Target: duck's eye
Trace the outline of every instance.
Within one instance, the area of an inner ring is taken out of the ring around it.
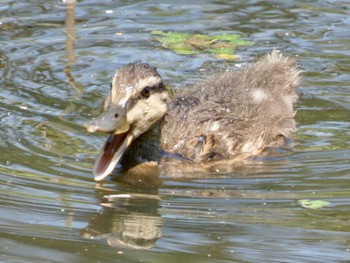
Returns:
[[[148,98],[150,96],[151,92],[151,88],[148,86],[147,86],[142,90],[141,94],[143,97]]]

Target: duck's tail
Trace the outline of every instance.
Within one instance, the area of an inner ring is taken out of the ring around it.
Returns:
[[[275,142],[279,136],[286,138],[290,138],[295,131],[296,127],[294,118],[295,112],[294,105],[299,97],[298,90],[302,80],[302,71],[296,68],[296,58],[287,57],[283,56],[279,51],[275,50],[261,59],[248,70],[252,70],[251,74],[254,74],[257,81],[262,80],[267,83],[256,84],[261,86],[267,96],[264,98],[265,102],[262,101],[260,111],[263,113],[267,123],[271,126],[266,136],[271,138],[266,140],[268,141]],[[256,99],[260,98],[258,92],[256,95]]]

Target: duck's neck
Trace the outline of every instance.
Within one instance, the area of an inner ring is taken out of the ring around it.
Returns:
[[[160,120],[152,126],[149,130],[141,135],[131,144],[129,148],[122,157],[121,164],[125,170],[138,164],[152,161],[159,162],[161,153],[160,146],[160,124],[161,120]]]

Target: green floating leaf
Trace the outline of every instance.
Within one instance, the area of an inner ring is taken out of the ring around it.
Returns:
[[[215,38],[219,40],[235,41],[241,38],[240,37],[240,36],[236,34],[222,34],[220,35],[216,35]]]
[[[218,58],[223,59],[230,60],[234,60],[238,58],[238,56],[233,54],[237,46],[248,46],[253,44],[253,42],[242,40],[239,35],[235,34],[221,34],[217,35],[191,34],[175,32],[165,32],[158,30],[152,30],[150,34],[161,36],[157,40],[166,48],[170,49],[178,54],[186,55],[190,55],[204,53],[208,53],[213,55]]]
[[[216,57],[220,59],[232,60],[236,60],[240,57],[238,55],[230,54],[217,54]]]
[[[330,202],[325,201],[321,200],[311,200],[303,199],[298,201],[298,204],[305,208],[312,209],[319,209],[330,205]]]

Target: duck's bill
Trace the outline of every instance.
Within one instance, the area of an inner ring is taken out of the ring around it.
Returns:
[[[125,108],[117,106],[111,104],[101,116],[85,124],[85,126],[89,132],[94,132],[98,131],[105,132],[109,133],[109,136],[105,144],[99,154],[93,168],[93,176],[96,181],[100,181],[107,177],[108,175],[112,173],[115,167],[125,151],[130,144],[133,138],[132,134],[131,136],[130,126],[126,119]]]
[[[95,181],[100,181],[102,180],[112,173],[123,154],[134,138],[132,136],[128,131],[123,133],[115,134],[114,133],[110,134],[104,146],[97,157],[96,161],[93,168],[93,175]]]

